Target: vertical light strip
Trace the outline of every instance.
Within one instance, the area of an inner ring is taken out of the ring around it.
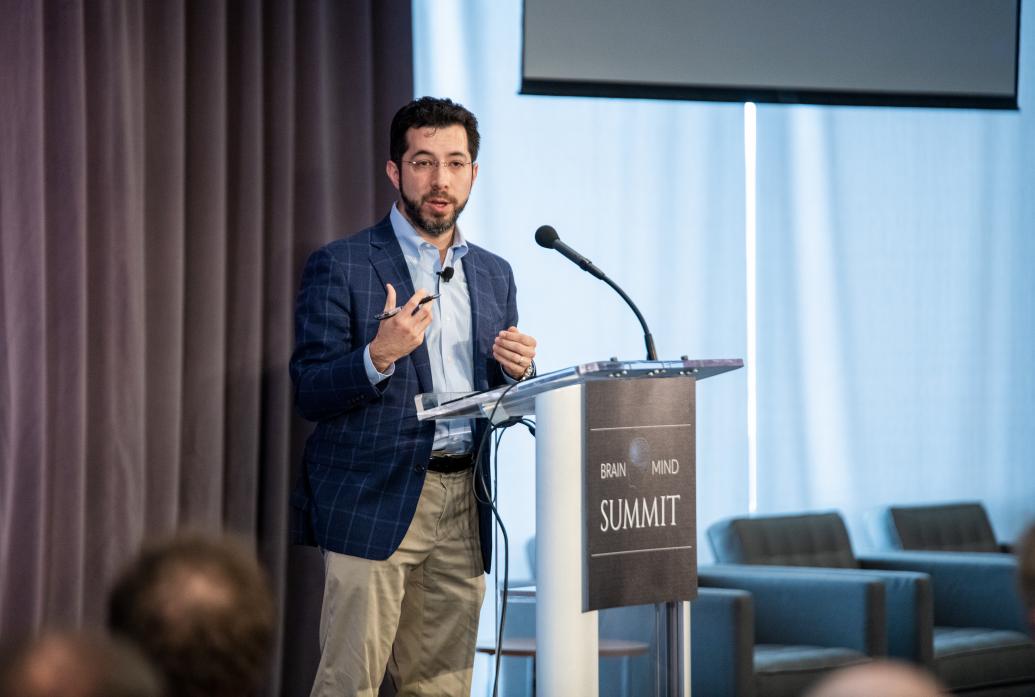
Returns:
[[[745,199],[745,252],[746,274],[746,336],[748,470],[748,511],[753,514],[757,509],[757,369],[756,262],[756,158],[757,150],[756,105],[748,101],[744,107]]]

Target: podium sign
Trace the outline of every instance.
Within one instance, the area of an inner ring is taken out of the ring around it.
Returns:
[[[584,434],[584,574],[583,611],[623,606],[693,600],[697,594],[695,471],[695,379],[689,376],[658,380],[626,379],[587,382],[583,390]]]

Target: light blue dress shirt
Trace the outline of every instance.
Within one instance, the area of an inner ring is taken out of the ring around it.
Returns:
[[[394,204],[389,217],[400,244],[414,288],[423,288],[431,294],[440,293],[441,297],[434,301],[432,320],[425,335],[435,392],[467,393],[473,391],[473,347],[470,297],[462,261],[469,247],[457,227],[450,247],[446,252],[444,265],[439,260],[439,249],[421,238]],[[473,439],[471,421],[437,421],[433,450],[456,454],[471,452]],[[394,374],[394,362],[384,374],[377,371],[370,358],[368,345],[364,352],[364,361],[368,377],[373,385]],[[455,269],[452,278],[446,283],[436,274],[449,265]],[[397,304],[404,304],[409,298],[397,297]]]

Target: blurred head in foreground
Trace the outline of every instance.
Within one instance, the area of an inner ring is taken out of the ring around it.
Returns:
[[[875,661],[869,663],[836,671],[819,682],[813,689],[808,692],[806,697],[941,697],[947,693],[930,675],[908,664],[891,661]]]
[[[266,675],[274,633],[276,613],[270,588],[254,554],[232,540],[189,534],[146,547],[119,579],[109,595],[109,626],[114,632],[135,642],[165,676],[170,697],[224,697],[256,694]]]
[[[160,697],[164,694],[158,674],[134,647],[124,642],[100,635],[52,632],[8,648],[0,653],[0,697]]]
[[[1035,524],[1027,529],[1018,542],[1016,549],[1018,564],[1020,594],[1026,609],[1028,623],[1032,634],[1035,635]]]

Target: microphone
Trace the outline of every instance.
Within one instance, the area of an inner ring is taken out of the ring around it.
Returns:
[[[595,277],[603,281],[616,291],[634,312],[643,330],[648,360],[657,360],[657,356],[652,335],[642,314],[628,295],[589,260],[561,241],[557,232],[552,226],[544,225],[538,228],[535,233],[535,239],[538,244],[543,247],[556,250],[581,268]]]
[[[538,228],[535,234],[535,240],[541,247],[555,249],[582,269],[600,280],[607,280],[607,276],[588,259],[577,252],[559,239],[559,235],[553,227],[548,225],[543,225]]]
[[[436,272],[439,277],[443,281],[448,283],[454,275],[454,267],[448,266],[441,270],[443,271]]]

